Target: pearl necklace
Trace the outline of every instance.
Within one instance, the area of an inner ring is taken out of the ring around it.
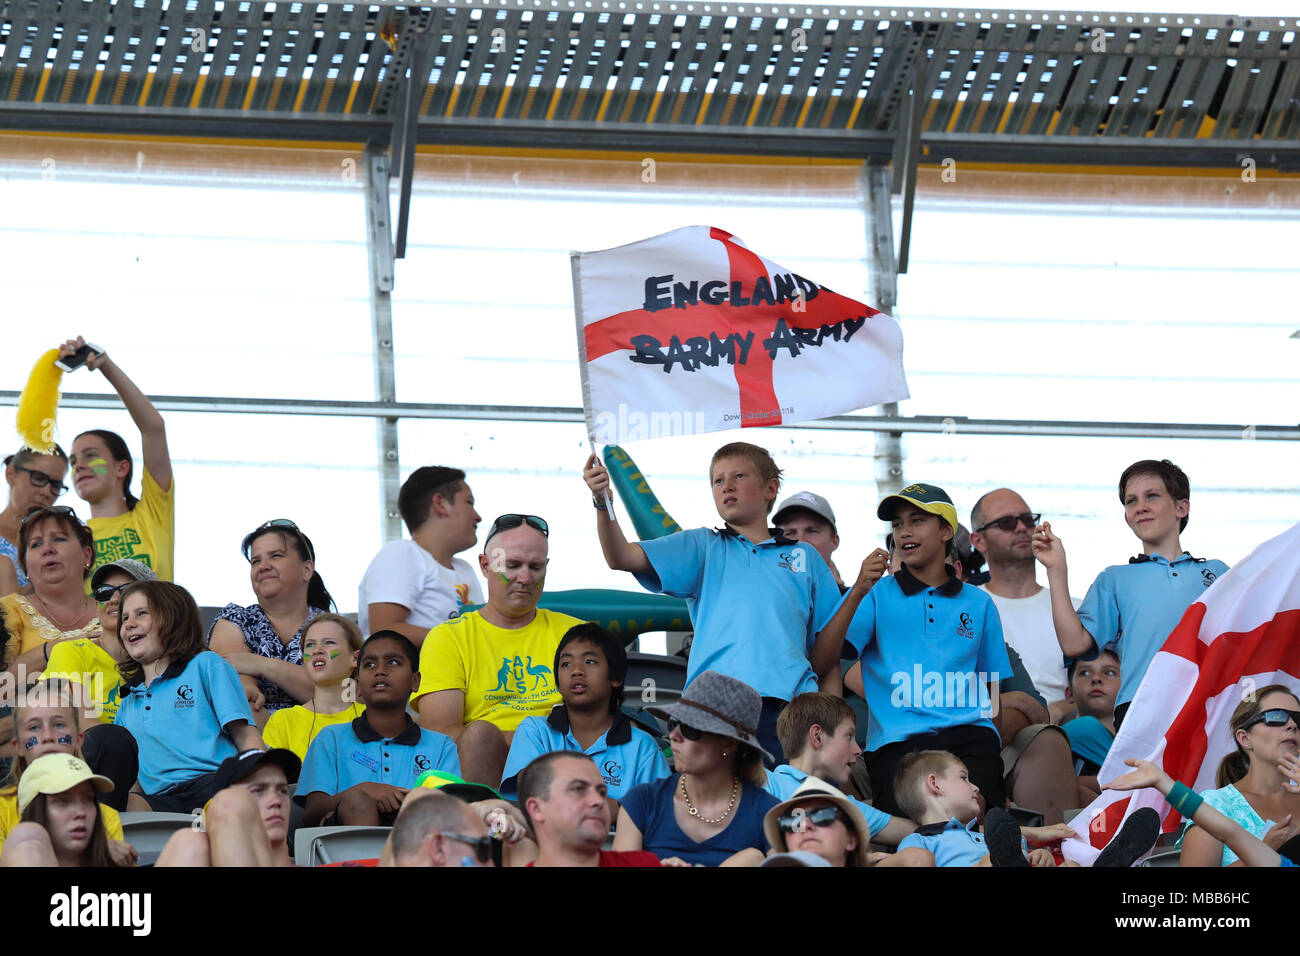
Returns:
[[[731,813],[735,806],[740,786],[739,778],[733,776],[733,788],[727,809],[718,817],[711,819],[702,816],[689,797],[686,785],[686,774],[683,773],[680,778],[680,789],[689,814],[706,824],[718,824],[725,820]]]

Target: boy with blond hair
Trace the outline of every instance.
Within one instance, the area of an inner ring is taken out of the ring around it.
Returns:
[[[781,710],[796,694],[818,690],[818,681],[808,660],[817,633],[834,612],[841,593],[825,561],[812,546],[787,539],[779,530],[769,528],[768,518],[780,490],[781,472],[765,448],[736,441],[716,450],[708,472],[715,506],[724,523],[721,529],[696,528],[649,541],[629,542],[606,505],[610,476],[594,454],[587,461],[583,477],[593,496],[602,551],[610,569],[632,572],[645,589],[686,599],[695,630],[686,681],[707,670],[716,670],[754,687],[764,699],[757,735],[762,747],[784,762],[775,724]]]
[[[988,866],[1009,867],[1056,867],[1052,851],[1043,847],[1027,850],[1025,840],[1053,844],[1076,834],[1065,824],[1021,829],[1002,808],[990,808],[985,819],[985,833],[980,833],[976,825],[979,811],[978,788],[971,782],[963,761],[947,751],[929,750],[911,752],[900,761],[893,791],[906,812],[919,826],[900,842],[896,865],[952,867]],[[1160,819],[1154,811],[1137,811],[1128,820],[1093,863],[1093,867],[1129,867],[1152,847],[1159,833]],[[1080,865],[1067,859],[1063,866]]]

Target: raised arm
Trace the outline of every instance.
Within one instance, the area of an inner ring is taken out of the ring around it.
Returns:
[[[584,468],[583,477],[592,494],[596,510],[596,523],[603,554],[610,569],[640,573],[646,573],[654,570],[639,543],[628,542],[624,534],[607,505],[610,485],[608,472],[594,453],[589,458]]]
[[[1061,540],[1052,533],[1050,523],[1044,521],[1036,531],[1032,544],[1033,554],[1046,569],[1054,626],[1059,644],[1064,654],[1069,657],[1079,657],[1089,652],[1095,644],[1093,637],[1081,622],[1070,598],[1066,554]]]
[[[857,578],[835,613],[816,636],[809,662],[820,682],[834,668],[838,668],[842,647],[850,625],[862,601],[883,574],[888,564],[890,554],[882,549],[876,549],[863,560]]]
[[[1225,843],[1247,867],[1278,867],[1281,859],[1277,851],[1197,796],[1198,804],[1191,818],[1196,827],[1188,832],[1184,838],[1184,865],[1194,865],[1186,861],[1189,841],[1198,828],[1214,841],[1213,845],[1206,839],[1204,850],[1214,849]],[[1153,787],[1168,799],[1176,783],[1168,773],[1149,761],[1128,759],[1124,763],[1136,769],[1109,782],[1104,789],[1124,791]],[[1213,860],[1199,865],[1217,866],[1221,857],[1216,853]]]
[[[144,466],[164,493],[171,489],[172,469],[163,418],[150,401],[128,376],[114,363],[107,353],[91,354],[86,363],[87,369],[100,371],[116,391],[141,434]],[[63,354],[70,354],[85,344],[82,336],[64,343]]]

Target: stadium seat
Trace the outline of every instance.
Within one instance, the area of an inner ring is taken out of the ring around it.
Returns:
[[[199,610],[201,621],[202,631],[205,641],[214,621],[223,609],[222,607],[208,606],[200,606]]]
[[[174,832],[193,828],[196,817],[190,814],[155,812],[121,812],[120,816],[125,841],[133,846],[139,854],[139,863],[143,866],[152,865]]]
[[[1139,865],[1146,867],[1180,867],[1181,850],[1174,848],[1158,850]]]
[[[299,829],[295,835],[295,862],[300,866],[314,866],[380,857],[392,827],[348,826],[327,826]]]
[[[678,700],[685,685],[687,662],[680,657],[633,652],[628,653],[628,673],[624,684],[627,703],[635,707],[643,707],[650,703],[664,704]],[[653,700],[645,699],[650,696],[653,691]]]

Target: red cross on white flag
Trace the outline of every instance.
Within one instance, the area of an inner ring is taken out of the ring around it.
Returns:
[[[740,240],[720,229],[696,225],[609,250],[571,255],[584,405],[592,440],[604,443],[814,420],[909,397],[902,364],[902,335],[897,323],[889,316],[809,280],[749,250]]]

